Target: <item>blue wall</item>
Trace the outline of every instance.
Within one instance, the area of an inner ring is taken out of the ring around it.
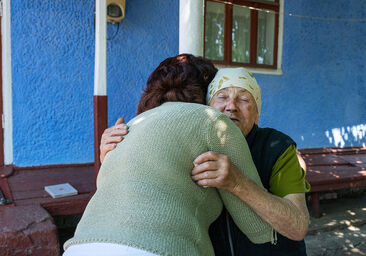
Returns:
[[[94,66],[94,1],[86,0],[49,1],[39,0],[30,1],[12,0],[11,5],[13,96],[13,140],[14,164],[20,166],[67,163],[93,162],[93,88]],[[139,96],[148,76],[161,60],[178,53],[179,0],[171,1],[168,6],[164,0],[135,0],[127,1],[126,15],[115,37],[108,42],[108,77],[109,115],[110,125],[122,112],[127,120],[134,116]],[[118,26],[109,24],[108,36],[112,38]]]
[[[37,0],[29,1],[13,0],[11,4],[13,95],[13,138],[14,164],[20,166],[51,164],[93,162],[93,100],[94,46],[94,1],[84,0]],[[300,148],[331,146],[360,146],[366,144],[365,70],[366,56],[366,22],[334,21],[300,18],[285,15],[282,76],[255,75],[262,88],[263,104],[260,125],[276,128],[288,134],[296,140]],[[122,114],[128,121],[134,116],[138,100],[148,76],[161,60],[178,53],[179,0],[163,1],[134,0],[127,1],[126,14],[115,37],[108,41],[108,64],[109,126]],[[293,13],[305,16],[354,19],[366,19],[366,2],[357,0],[332,1],[328,0],[287,0],[285,4],[285,14]],[[107,36],[112,37],[119,27],[109,24]]]
[[[262,113],[260,125],[264,126],[273,127],[290,135],[298,144],[298,148],[340,146],[365,146],[366,142],[366,66],[366,1],[350,0],[335,1],[327,0],[290,0],[285,2],[285,14],[291,13],[306,16],[310,16],[343,19],[363,19],[363,22],[358,21],[335,21],[301,18],[285,15],[284,20],[283,69],[283,76],[255,75],[262,88],[263,98]]]

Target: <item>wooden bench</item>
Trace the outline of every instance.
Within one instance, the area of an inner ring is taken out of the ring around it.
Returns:
[[[11,200],[11,204],[0,205],[0,255],[52,255],[56,256],[60,255],[60,244],[57,229],[54,223],[53,217],[63,215],[82,214],[95,189],[94,186],[94,169],[93,164],[82,164],[80,165],[50,166],[23,168],[18,168],[4,167],[0,168],[0,188],[7,200]],[[44,191],[44,186],[65,183],[66,183],[68,182],[78,190],[79,194],[74,196],[54,199]]]
[[[321,148],[305,149],[299,150],[307,166],[306,178],[311,186],[310,192],[312,215],[315,217],[320,217],[319,202],[319,193],[322,192],[366,186],[366,147],[361,148],[353,147],[348,147],[344,148]]]
[[[94,183],[94,168],[92,163],[88,164],[57,166],[50,166],[23,168],[4,168],[0,169],[0,187],[5,195],[6,199],[11,200],[12,204],[0,206],[0,222],[9,223],[9,218],[11,219],[14,213],[18,214],[19,218],[24,219],[28,217],[32,217],[34,222],[33,214],[29,214],[29,209],[40,212],[36,217],[43,219],[45,215],[39,208],[45,209],[52,216],[78,214],[82,213],[95,190]],[[305,149],[299,150],[307,166],[307,179],[311,185],[310,193],[312,214],[317,217],[320,217],[319,204],[319,193],[323,192],[356,187],[366,186],[366,148],[316,148],[312,149]],[[56,199],[51,198],[44,190],[44,186],[56,184],[65,183],[68,182],[78,190],[79,194],[74,196]],[[51,220],[44,234],[37,232],[40,240],[51,235],[57,235]],[[19,249],[23,244],[19,244],[19,239],[24,239],[17,237],[14,241],[12,248]],[[9,245],[8,233],[0,237]],[[42,253],[40,250],[37,255],[55,255],[58,253]],[[55,246],[51,247],[43,247],[44,251],[54,250]],[[40,245],[34,245],[34,248],[41,250]],[[14,234],[20,234],[14,227]],[[28,249],[29,245],[24,244],[23,248]],[[37,224],[44,225],[42,221]],[[23,224],[27,227],[32,225]]]
[[[13,172],[7,178],[7,182],[11,192],[11,199],[16,206],[39,205],[46,209],[52,216],[76,214],[82,213],[95,190],[94,185],[94,168],[92,163],[87,164],[64,165],[56,166],[50,166],[34,167],[20,168],[14,167]],[[69,197],[54,199],[44,190],[44,186],[59,184],[68,182],[69,183],[78,190],[78,195]]]

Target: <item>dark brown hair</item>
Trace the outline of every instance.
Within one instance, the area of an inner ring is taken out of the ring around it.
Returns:
[[[182,54],[174,57],[168,58],[159,64],[149,77],[147,82],[147,86],[142,95],[138,105],[137,114],[159,106],[164,103],[170,101],[176,101],[196,103],[205,104],[205,98],[208,85],[214,77],[217,71],[212,62],[201,57],[196,57],[189,54]]]

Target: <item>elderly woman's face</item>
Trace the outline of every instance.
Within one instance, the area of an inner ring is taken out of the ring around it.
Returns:
[[[242,132],[244,136],[247,136],[251,130],[254,124],[257,124],[259,119],[256,102],[251,94],[246,90],[242,88],[236,87],[229,87],[221,90],[216,93],[212,98],[209,105],[215,108],[221,112],[225,114],[238,126]]]

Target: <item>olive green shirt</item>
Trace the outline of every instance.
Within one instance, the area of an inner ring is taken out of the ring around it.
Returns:
[[[304,193],[310,191],[310,184],[306,181],[305,176],[305,172],[300,165],[297,156],[295,144],[291,144],[286,150],[278,159],[273,167],[273,170],[270,179],[270,192],[278,196],[283,197],[289,194],[300,193]]]

